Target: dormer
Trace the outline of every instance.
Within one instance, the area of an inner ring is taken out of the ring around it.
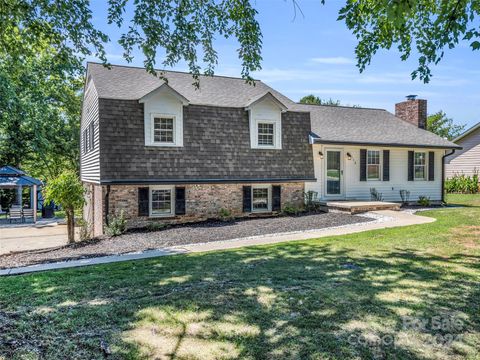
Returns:
[[[144,118],[145,140],[145,146],[172,147],[183,147],[183,106],[187,106],[190,102],[186,98],[171,87],[166,83],[164,83],[157,88],[141,98],[139,102],[144,104]]]
[[[260,149],[270,149],[274,150],[282,148],[282,133],[281,114],[288,109],[281,101],[270,92],[266,92],[266,93],[250,100],[245,108],[249,113],[249,118],[250,138],[251,148]]]

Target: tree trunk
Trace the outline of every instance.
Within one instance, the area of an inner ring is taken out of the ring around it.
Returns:
[[[74,213],[73,209],[66,209],[67,223],[67,229],[68,239],[68,243],[71,244],[75,242],[74,225]]]

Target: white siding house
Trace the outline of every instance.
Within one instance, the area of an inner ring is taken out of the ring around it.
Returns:
[[[452,155],[447,157],[445,166],[446,178],[450,178],[456,174],[463,174],[471,176],[476,172],[480,172],[480,123],[477,124],[453,141],[462,146],[462,150],[458,150]]]

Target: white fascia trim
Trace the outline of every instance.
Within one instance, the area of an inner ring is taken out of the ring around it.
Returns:
[[[143,103],[147,101],[152,97],[156,95],[157,93],[165,91],[169,93],[180,101],[185,106],[189,104],[189,100],[166,83],[164,83],[138,100],[140,102],[138,103]]]

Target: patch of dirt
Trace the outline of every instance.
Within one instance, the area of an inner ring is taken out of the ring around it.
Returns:
[[[465,248],[474,249],[480,248],[480,226],[469,225],[471,226],[462,226],[451,229],[451,234],[452,232],[454,242],[458,243],[464,246]]]

